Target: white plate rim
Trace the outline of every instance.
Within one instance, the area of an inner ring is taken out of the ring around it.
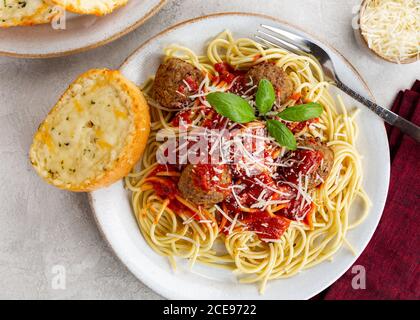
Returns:
[[[112,42],[126,35],[145,23],[148,20],[159,12],[162,7],[166,4],[167,0],[158,0],[158,3],[154,6],[147,12],[141,17],[132,24],[120,31],[111,35],[108,37],[88,45],[82,45],[79,47],[72,49],[59,51],[48,53],[30,54],[32,53],[21,53],[17,52],[0,50],[0,56],[3,56],[15,58],[26,58],[33,59],[48,58],[52,58],[71,55],[76,54],[94,49],[102,46]]]
[[[219,12],[197,17],[180,22],[164,30],[153,36],[141,44],[121,65],[119,69],[124,68],[144,48],[150,43],[159,39],[159,38],[172,31],[190,24],[202,21],[208,19],[226,16],[250,16],[258,18],[268,19],[274,22],[285,25],[297,30],[304,32],[323,44],[340,57],[347,66],[353,72],[369,95],[372,101],[376,101],[374,96],[367,83],[356,69],[345,56],[323,39],[300,27],[280,19],[264,14],[248,12]],[[107,237],[106,232],[100,222],[98,217],[98,213],[95,208],[94,192],[88,192],[88,198],[95,222],[101,234],[108,246],[116,256],[123,264],[135,277],[146,285],[155,292],[166,298],[173,299],[179,299],[179,296],[169,294],[169,291],[162,287],[157,287],[145,276],[134,271],[130,264],[114,247]],[[354,262],[351,264],[336,277],[332,279],[316,292],[301,299],[309,299],[321,292],[330,286],[343,276],[348,269],[360,256],[364,251],[371,240],[378,226],[379,222],[382,217],[383,212],[388,195],[390,176],[390,162],[389,145],[386,143],[386,160],[387,166],[384,171],[387,175],[385,180],[386,184],[386,190],[384,198],[380,208],[380,213],[374,227],[370,230],[369,239],[360,250],[358,254],[354,257]],[[382,129],[384,137],[387,137],[385,126],[383,123]]]

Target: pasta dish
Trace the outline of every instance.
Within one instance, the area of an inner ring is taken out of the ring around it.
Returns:
[[[151,108],[151,133],[142,159],[136,169],[125,178],[126,186],[132,193],[132,206],[141,232],[151,248],[161,255],[166,256],[175,268],[177,258],[188,259],[192,267],[196,262],[233,270],[242,283],[257,283],[262,293],[269,280],[291,277],[332,257],[344,245],[353,251],[346,239],[347,232],[361,223],[368,212],[369,201],[362,187],[362,175],[361,159],[355,147],[358,131],[355,119],[357,112],[348,112],[340,97],[333,97],[328,89],[330,85],[316,60],[309,56],[300,56],[279,48],[266,48],[248,38],[235,39],[229,31],[224,31],[209,42],[204,55],[199,55],[185,47],[173,45],[166,48],[164,58],[155,76],[150,78],[142,87]],[[357,197],[364,203],[364,211],[355,218],[350,218],[350,208]]]

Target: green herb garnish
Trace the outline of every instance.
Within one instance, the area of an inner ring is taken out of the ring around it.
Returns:
[[[285,147],[289,149],[290,150],[296,150],[297,146],[296,140],[294,135],[286,125],[276,120],[267,120],[266,125],[267,123],[267,129],[271,136],[273,136],[280,145]]]
[[[217,113],[237,123],[247,123],[256,119],[255,111],[247,101],[241,97],[232,93],[220,92],[214,92],[207,95],[207,100]],[[322,114],[323,108],[320,103],[310,103],[289,107],[277,115],[284,120],[288,121],[299,122],[317,118]],[[280,145],[292,150],[296,150],[297,144],[294,134],[285,124],[277,120],[269,119],[265,121],[269,133]],[[260,81],[256,95],[256,105],[260,114],[264,115],[271,110],[276,98],[274,89],[270,81],[264,79]]]
[[[275,92],[273,86],[270,81],[266,80],[267,79],[263,79],[259,82],[258,89],[256,95],[256,105],[260,114],[264,115],[265,114],[271,110],[275,101],[276,97]]]
[[[207,95],[206,98],[210,104],[218,113],[227,118],[237,123],[247,123],[252,121],[256,119],[255,112],[253,108],[249,104],[246,100],[232,93],[216,92]]]
[[[283,111],[278,114],[279,117],[283,119],[288,121],[299,122],[317,118],[322,114],[323,108],[321,104],[312,102],[312,103],[305,104],[289,107]]]

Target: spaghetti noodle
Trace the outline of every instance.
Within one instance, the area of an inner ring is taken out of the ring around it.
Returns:
[[[141,231],[148,244],[160,255],[167,256],[175,268],[175,257],[189,259],[191,266],[197,262],[233,270],[242,283],[258,283],[262,293],[268,280],[290,277],[305,269],[312,267],[332,257],[345,243],[353,250],[346,240],[347,232],[362,222],[368,211],[369,201],[362,187],[362,176],[361,159],[355,147],[358,130],[354,120],[357,113],[348,113],[340,97],[335,101],[328,90],[329,85],[317,62],[308,56],[300,56],[278,48],[265,48],[250,39],[235,39],[228,30],[219,35],[208,44],[206,55],[199,56],[187,48],[173,44],[165,50],[165,59],[177,57],[193,65],[206,75],[196,95],[192,97],[189,107],[191,118],[190,126],[200,126],[207,116],[198,110],[200,105],[209,106],[204,96],[210,91],[227,91],[233,84],[221,81],[217,65],[223,62],[236,70],[247,70],[252,66],[267,61],[273,62],[284,70],[293,82],[294,92],[281,107],[295,106],[299,101],[319,102],[325,110],[316,122],[307,123],[307,130],[297,136],[299,140],[306,137],[317,138],[333,150],[334,156],[331,172],[319,187],[309,189],[299,182],[299,186],[285,181],[284,186],[296,189],[296,198],[304,207],[307,200],[314,208],[306,212],[307,217],[288,220],[285,225],[275,225],[283,231],[278,238],[260,234],[257,228],[247,228],[242,213],[252,217],[253,212],[266,212],[269,217],[275,217],[289,200],[284,201],[278,198],[256,203],[249,207],[240,205],[240,214],[232,211],[223,203],[208,207],[198,206],[187,200],[177,190],[176,183],[181,173],[174,166],[160,165],[157,161],[157,154],[162,143],[158,141],[158,130],[173,130],[179,135],[179,127],[175,126],[173,120],[180,111],[165,108],[151,100],[152,130],[145,153],[138,170],[126,177],[126,185],[132,192],[132,206]],[[352,203],[359,196],[364,203],[365,210],[354,222],[350,222],[349,214]],[[261,184],[262,193],[254,197],[262,200],[264,192],[283,193],[257,178],[254,183]],[[149,95],[153,82],[152,77],[143,86],[143,91]],[[277,145],[276,151],[280,160],[288,150]],[[231,199],[237,198],[237,194],[233,186]],[[261,220],[262,225],[268,225],[269,220]]]

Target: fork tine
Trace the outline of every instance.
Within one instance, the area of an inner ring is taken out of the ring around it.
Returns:
[[[282,47],[296,54],[300,54],[305,53],[297,46],[291,43],[260,30],[257,30],[257,32],[265,36],[266,37],[262,37],[258,35],[255,35],[256,38],[272,46],[277,47]],[[270,40],[266,39],[269,38]]]
[[[261,45],[266,48],[274,47],[278,47],[279,46],[255,34],[254,35],[255,41]]]
[[[288,31],[275,27],[263,24],[261,24],[261,27],[270,31],[275,34],[279,35],[284,41],[293,42],[293,44],[297,46],[302,51],[307,52],[305,53],[310,53],[311,51],[310,47],[307,46],[306,41],[305,39],[298,35],[292,33]]]
[[[254,35],[257,41],[258,42],[268,48],[272,47],[279,48],[283,48],[290,51],[294,53],[297,53],[294,48],[290,47],[287,45],[281,45],[277,43],[275,43],[265,38],[258,35]]]
[[[255,39],[256,43],[257,42],[267,49],[274,48],[283,48],[280,45],[270,41],[264,38],[257,35],[254,35]],[[291,50],[288,48],[284,48],[284,49]]]

